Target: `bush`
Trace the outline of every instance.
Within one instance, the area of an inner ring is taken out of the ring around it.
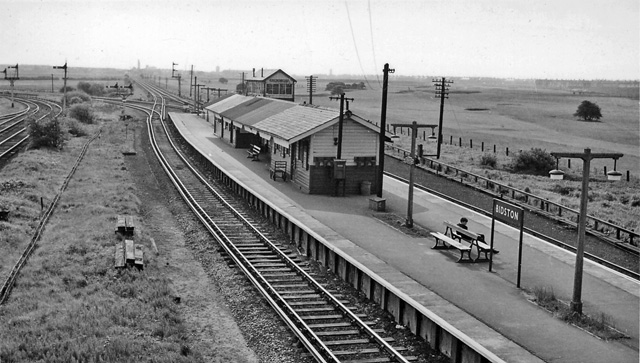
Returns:
[[[82,104],[77,104],[72,106],[69,110],[69,117],[72,117],[84,124],[92,124],[96,117],[95,116],[90,106],[84,103],[80,103]]]
[[[84,130],[76,119],[69,118],[65,118],[64,122],[69,134],[74,135],[72,136],[79,137],[86,136],[88,133]]]
[[[81,91],[74,91],[72,92],[68,92],[66,95],[66,104],[69,105],[74,104],[74,103],[70,101],[74,101],[76,103],[78,103],[78,98],[82,102],[89,102],[91,101],[91,97],[85,93]],[[64,96],[61,98],[61,102],[64,102]]]
[[[493,154],[486,153],[481,156],[480,161],[480,165],[489,167],[494,168],[497,166],[497,157]]]
[[[104,87],[102,84],[96,83],[92,83],[81,81],[82,82],[78,82],[77,86],[78,90],[82,91],[89,95],[98,96],[102,96],[104,93]]]
[[[62,150],[66,139],[58,118],[50,119],[45,119],[37,123],[34,117],[27,120],[27,127],[30,138],[30,148],[51,147]]]
[[[528,151],[523,151],[514,155],[512,159],[511,166],[512,171],[522,173],[538,175],[548,175],[549,171],[554,169],[556,165],[556,159],[544,150],[537,148],[533,148]]]

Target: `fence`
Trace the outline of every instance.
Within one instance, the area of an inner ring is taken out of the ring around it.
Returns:
[[[546,213],[551,214],[563,219],[567,223],[576,225],[578,220],[579,211],[545,199],[530,193],[509,186],[480,175],[474,174],[439,161],[426,157],[421,157],[419,167],[435,170],[435,174],[441,174],[461,183],[466,184],[472,184],[480,188],[498,195],[502,197],[507,197],[520,204],[525,204]],[[599,232],[609,238],[614,237],[616,242],[628,244],[637,248],[640,240],[640,235],[634,231],[623,228],[614,224],[592,216],[587,215],[586,222],[586,227],[591,230]],[[384,147],[393,154],[403,157],[403,159],[410,155],[410,151],[388,144]]]

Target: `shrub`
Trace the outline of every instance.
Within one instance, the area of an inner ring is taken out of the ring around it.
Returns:
[[[526,150],[518,153],[513,156],[511,164],[511,169],[515,172],[517,172],[538,175],[547,175],[549,171],[554,169],[556,165],[556,159],[544,150],[537,148],[533,148],[527,152]]]
[[[67,93],[75,91],[75,88],[74,88],[70,86],[66,86],[66,91]],[[65,86],[64,86],[62,87],[61,87],[59,91],[60,93],[64,93],[65,91]]]
[[[85,92],[87,94],[94,96],[102,96],[104,93],[104,87],[102,84],[96,83],[92,83],[88,82],[80,81],[77,85],[78,90]]]
[[[79,122],[75,119],[70,118],[66,118],[65,121],[65,125],[68,131],[68,133],[76,137],[86,136],[88,133],[80,126]]]
[[[481,156],[480,161],[480,165],[489,167],[494,168],[497,166],[497,157],[493,154],[486,153]]]
[[[92,110],[89,105],[85,104],[75,104],[70,108],[69,112],[69,116],[81,122],[86,124],[90,124],[94,122],[95,116]]]
[[[552,189],[551,191],[558,194],[566,196],[571,194],[571,193],[576,189],[570,186],[564,186],[559,184],[555,184]]]
[[[71,92],[66,93],[66,104],[70,105],[74,103],[70,102],[71,100],[75,98],[79,98],[82,102],[89,102],[91,101],[91,97],[85,93],[81,91],[75,91]],[[64,100],[64,95],[61,99],[61,102],[65,101]]]
[[[62,149],[66,140],[65,136],[59,121],[57,118],[51,119],[45,119],[38,122],[33,118],[27,120],[28,127],[27,127],[30,138],[30,148],[51,147],[58,149]]]

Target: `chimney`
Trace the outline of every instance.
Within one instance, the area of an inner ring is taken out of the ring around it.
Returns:
[[[253,76],[255,79],[255,68],[253,68]]]
[[[261,68],[261,77],[264,77],[263,72],[263,68]]]

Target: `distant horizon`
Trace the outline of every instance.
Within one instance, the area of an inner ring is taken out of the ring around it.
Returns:
[[[388,76],[391,78],[427,78],[440,77],[463,78],[476,79],[480,78],[510,80],[555,80],[578,81],[607,81],[630,82],[640,82],[640,78],[636,79],[587,78],[552,78],[530,77],[511,77],[489,76],[457,75],[414,75],[393,73]],[[334,78],[354,78],[363,79],[367,77],[375,78],[377,76],[382,76],[382,71],[378,74],[356,74],[342,73],[338,74],[318,73],[299,73],[289,72],[285,69],[279,68],[275,69],[281,69],[288,74],[299,76],[324,76]],[[125,71],[138,70],[136,65],[130,68],[114,67],[108,67],[76,66],[78,67],[69,66],[70,71],[72,68],[88,69],[120,70]],[[222,69],[218,72],[211,70],[194,70],[194,73],[206,73],[219,74],[233,72],[242,72],[243,70],[237,69]],[[170,73],[172,69],[145,65],[145,68],[141,67],[139,71],[150,70],[155,70]],[[53,67],[53,65],[41,64],[25,64],[22,66],[37,67]],[[13,66],[15,64],[8,64],[0,63],[0,68],[3,69],[8,66]],[[21,77],[36,77],[44,75],[42,74],[30,76],[21,74]],[[53,73],[55,77],[57,71],[52,68],[51,72],[45,74]],[[245,70],[248,74],[253,69]],[[181,73],[186,73],[182,69]],[[269,70],[274,70],[270,67]]]

